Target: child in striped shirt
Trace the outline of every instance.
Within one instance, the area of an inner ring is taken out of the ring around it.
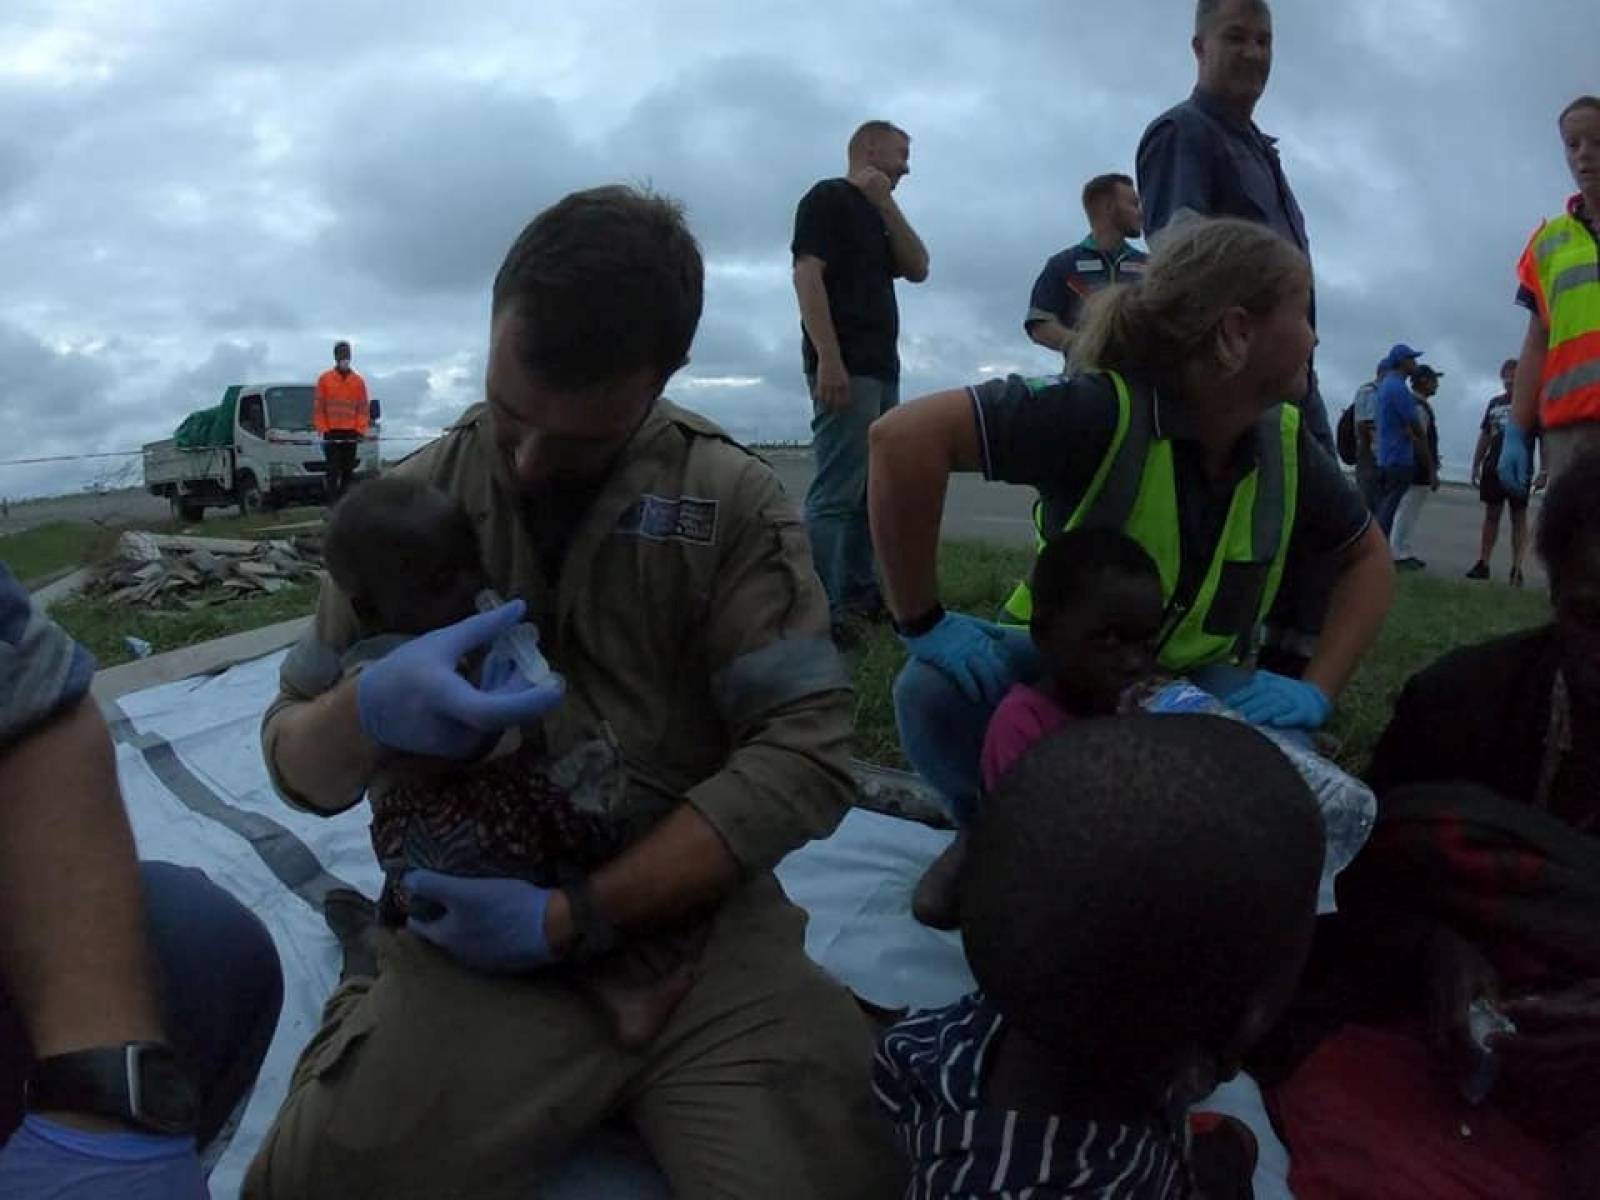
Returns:
[[[1207,715],[1133,716],[1077,721],[1020,759],[989,798],[975,827],[961,882],[961,932],[979,991],[942,1010],[914,1014],[885,1033],[877,1053],[874,1084],[911,1162],[907,1197],[1177,1198],[1247,1195],[1254,1143],[1241,1125],[1203,1140],[1235,1161],[1200,1172],[1188,1109],[1238,1070],[1241,1055],[1273,1024],[1293,990],[1309,949],[1323,852],[1320,816],[1305,782],[1273,744],[1242,723]]]

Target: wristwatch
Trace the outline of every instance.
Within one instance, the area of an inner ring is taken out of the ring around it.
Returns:
[[[574,938],[565,956],[568,960],[578,962],[592,960],[615,948],[619,939],[616,927],[601,914],[595,902],[589,878],[582,877],[562,888],[567,897],[573,925]]]
[[[30,1111],[62,1111],[107,1117],[157,1133],[175,1135],[193,1133],[197,1107],[194,1089],[181,1069],[171,1048],[160,1042],[138,1041],[115,1046],[95,1047],[45,1058],[36,1062],[26,1084],[25,1097]]]

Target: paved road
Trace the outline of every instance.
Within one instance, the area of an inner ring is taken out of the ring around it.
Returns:
[[[960,475],[952,478],[943,524],[943,536],[1032,546],[1034,538],[1031,515],[1032,489],[989,483],[976,475]],[[1429,498],[1419,518],[1415,543],[1430,573],[1459,579],[1477,559],[1483,510],[1474,489],[1448,484]],[[782,451],[770,456],[789,493],[802,499],[812,474],[809,456],[798,451]],[[1495,576],[1503,582],[1509,566],[1509,516],[1503,516],[1500,541],[1496,549]],[[1527,562],[1528,583],[1543,586],[1544,577],[1529,550]]]
[[[951,481],[943,528],[947,537],[1032,546],[1031,489],[988,483],[974,475],[959,475]],[[1431,572],[1458,579],[1476,559],[1483,510],[1473,489],[1448,485],[1428,500],[1419,520],[1417,543]],[[96,495],[82,494],[12,506],[8,517],[0,517],[0,534],[14,532],[53,520],[91,520],[128,526],[167,518],[168,504],[137,489]],[[784,449],[768,455],[789,491],[802,499],[811,479],[811,459],[807,452]],[[1509,518],[1502,517],[1501,540],[1496,552],[1497,578],[1503,579],[1509,564]],[[1543,584],[1543,574],[1529,553],[1529,582]]]
[[[0,516],[0,534],[11,534],[51,522],[66,521],[94,522],[120,526],[135,526],[167,519],[170,515],[168,501],[151,496],[140,488],[100,493],[78,493],[42,500],[11,503],[7,512]]]

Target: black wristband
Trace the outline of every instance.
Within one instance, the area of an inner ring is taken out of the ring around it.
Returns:
[[[897,620],[893,623],[896,633],[902,637],[909,638],[919,637],[929,632],[942,621],[945,615],[942,605],[935,604],[932,608],[906,621]]]

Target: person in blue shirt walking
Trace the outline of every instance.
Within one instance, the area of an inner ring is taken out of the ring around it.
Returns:
[[[1102,174],[1090,180],[1083,189],[1082,204],[1090,223],[1090,232],[1081,242],[1050,257],[1033,285],[1024,330],[1036,344],[1068,355],[1086,299],[1111,284],[1140,280],[1148,255],[1127,241],[1140,236],[1142,225],[1140,202],[1132,178],[1124,174]]]
[[[1421,352],[1404,343],[1396,343],[1384,360],[1384,375],[1376,396],[1377,430],[1378,502],[1375,515],[1385,536],[1390,535],[1399,504],[1416,479],[1416,461],[1419,453],[1426,455],[1427,449],[1419,420],[1416,399],[1407,382],[1417,368]]]

